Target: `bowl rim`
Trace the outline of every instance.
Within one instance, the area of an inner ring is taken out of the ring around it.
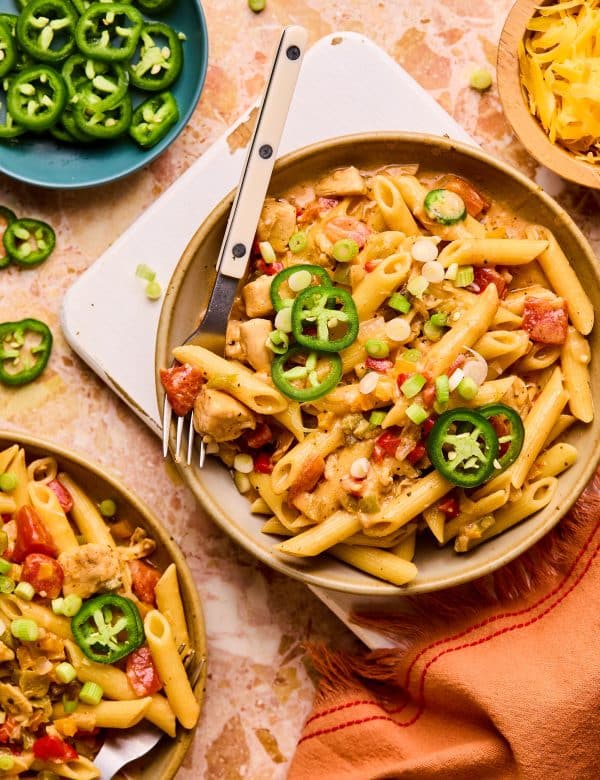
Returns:
[[[531,114],[526,104],[520,81],[520,70],[517,53],[519,43],[526,33],[526,25],[540,3],[540,0],[517,0],[509,12],[501,32],[497,57],[497,85],[504,113],[513,131],[530,155],[540,163],[565,179],[580,185],[600,190],[600,167],[575,158],[568,150],[557,144],[552,143],[536,117]],[[545,5],[547,0],[541,0]]]
[[[189,596],[193,615],[197,616],[194,622],[201,656],[207,659],[207,641],[204,617],[200,597],[184,555],[177,544],[147,505],[132,492],[119,480],[109,472],[83,455],[57,444],[24,432],[0,428],[0,448],[8,441],[23,447],[43,450],[61,460],[73,463],[107,483],[148,522],[156,541],[166,550],[169,557],[176,566],[179,582],[183,584]],[[184,729],[178,724],[175,738],[170,738],[172,754],[163,771],[162,780],[172,780],[180,767],[192,743],[198,723],[192,730]],[[194,694],[202,711],[207,675],[207,663],[205,662],[198,681],[194,689]]]
[[[207,23],[201,0],[189,0],[197,11],[200,33],[203,43],[200,66],[195,90],[186,111],[181,114],[179,121],[180,126],[171,138],[169,134],[149,150],[139,150],[146,153],[139,160],[129,165],[119,173],[98,176],[88,181],[75,183],[69,182],[55,183],[34,176],[17,174],[11,166],[10,170],[3,161],[0,147],[0,172],[16,181],[46,189],[65,190],[79,190],[102,185],[122,179],[132,174],[150,164],[159,156],[170,147],[185,129],[199,102],[206,79],[208,68],[209,40]]]
[[[440,590],[469,582],[494,571],[518,557],[553,528],[568,512],[592,476],[600,457],[600,446],[587,464],[581,463],[578,477],[569,496],[561,502],[560,511],[549,515],[530,529],[530,533],[517,544],[493,560],[469,565],[467,558],[460,575],[441,575],[432,582],[396,586],[371,578],[374,584],[349,584],[343,579],[336,579],[329,575],[316,575],[291,565],[284,559],[248,540],[246,533],[228,520],[212,495],[200,481],[193,478],[191,470],[181,463],[175,465],[184,482],[205,510],[226,533],[251,554],[270,567],[310,586],[361,596],[387,596],[410,595]],[[600,286],[600,269],[587,239],[566,211],[538,185],[516,169],[475,146],[444,137],[421,133],[380,131],[339,136],[314,143],[293,151],[277,160],[273,175],[305,158],[343,145],[352,147],[362,143],[416,142],[424,146],[433,145],[442,150],[458,152],[498,170],[516,181],[545,203],[556,219],[564,224],[576,238],[598,286]],[[234,189],[218,203],[194,233],[182,255],[169,282],[161,309],[155,348],[155,380],[158,408],[162,409],[164,394],[159,374],[159,357],[167,352],[167,343],[174,303],[179,289],[197,250],[203,239],[223,217],[232,204],[236,190]],[[175,442],[172,432],[171,449]]]

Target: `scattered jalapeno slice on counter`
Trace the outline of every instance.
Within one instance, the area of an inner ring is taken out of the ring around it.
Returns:
[[[275,311],[279,311],[287,306],[291,306],[295,298],[282,295],[282,288],[289,285],[291,277],[298,273],[305,276],[307,283],[303,289],[305,289],[312,285],[314,280],[317,279],[317,285],[324,287],[333,287],[329,274],[323,267],[309,264],[300,264],[288,267],[279,272],[274,278],[270,287],[270,297]],[[300,292],[303,290],[292,290],[290,287],[290,292]]]
[[[90,659],[99,663],[112,664],[128,655],[142,645],[144,641],[143,623],[137,606],[133,601],[117,594],[108,593],[85,600],[79,611],[71,620],[71,629],[75,640],[82,651]]]
[[[142,148],[146,149],[153,146],[163,139],[171,128],[179,119],[179,110],[174,96],[169,92],[164,92],[149,98],[137,107],[133,114],[129,133],[133,140]]]
[[[141,89],[152,92],[165,90],[178,78],[183,66],[183,49],[176,32],[166,24],[161,22],[150,22],[143,26],[140,36],[139,57],[129,64],[129,72],[132,84]]]
[[[299,293],[293,303],[291,317],[293,334],[299,344],[309,349],[330,352],[338,352],[353,343],[358,333],[359,323],[358,313],[351,295],[344,290],[330,286],[309,286]],[[343,332],[338,336],[334,335],[339,327]],[[316,328],[316,333],[310,332]]]
[[[16,30],[17,39],[20,47],[32,57],[41,62],[54,64],[66,59],[75,46],[75,28],[77,21],[77,15],[74,8],[68,0],[30,0],[20,14],[17,21]]]
[[[500,454],[498,458],[501,470],[504,470],[516,460],[522,449],[525,435],[523,422],[517,411],[513,408],[501,403],[491,403],[478,408],[477,412],[488,420],[492,420],[492,425],[495,417],[501,425],[503,417],[506,421],[511,429],[506,433],[500,433],[498,437],[500,448]],[[505,452],[503,447],[504,443],[508,445]]]
[[[98,2],[89,6],[80,17],[75,28],[75,39],[77,46],[82,53],[91,58],[108,62],[130,59],[135,52],[143,24],[143,18],[137,9],[125,3],[105,2]]]
[[[4,233],[2,238],[5,249],[13,262],[25,268],[35,267],[45,261],[54,249],[56,241],[55,232],[51,226],[40,220],[26,218],[16,220],[9,224]]]
[[[5,322],[0,325],[0,382],[8,386],[16,387],[30,383],[42,373],[47,364],[52,348],[52,335],[47,325],[39,320],[29,318],[18,322]]]
[[[0,206],[0,227],[1,235],[3,236],[8,226],[16,220],[16,215],[8,208],[4,206]],[[0,247],[0,269],[4,268],[10,264],[11,258],[3,244]]]
[[[276,387],[287,397],[302,403],[315,400],[327,394],[336,387],[342,376],[342,363],[340,355],[312,350],[299,346],[292,348],[282,355],[278,355],[272,362],[271,373],[272,379]]]
[[[7,109],[15,123],[28,130],[38,132],[51,128],[59,119],[67,102],[67,90],[62,76],[50,66],[44,65],[35,65],[24,69],[12,79],[7,92]]]

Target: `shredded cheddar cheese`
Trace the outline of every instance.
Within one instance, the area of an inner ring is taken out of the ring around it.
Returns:
[[[526,34],[519,46],[519,57],[521,81],[531,114],[537,117],[552,142],[562,144],[578,158],[593,164],[600,164],[600,0],[567,0],[538,7],[536,15],[529,21]]]

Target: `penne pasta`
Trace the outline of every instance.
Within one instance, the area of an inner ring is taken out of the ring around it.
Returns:
[[[417,534],[416,529],[389,551],[407,561],[412,561],[415,555],[416,543],[416,538]]]
[[[107,728],[128,729],[138,724],[146,715],[151,704],[152,699],[148,696],[143,698],[114,701],[102,700],[98,705],[88,705],[78,702],[77,713],[81,715],[93,715],[96,727]],[[62,718],[67,714],[62,703],[54,706],[54,717]]]
[[[383,550],[361,547],[354,547],[344,544],[338,544],[331,550],[331,554],[335,557],[383,580],[399,586],[404,585],[413,580],[417,574],[417,567],[410,561],[404,559],[394,553]]]
[[[452,241],[441,251],[438,260],[446,269],[452,264],[463,265],[477,265],[482,266],[499,264],[504,266],[523,265],[529,263],[541,254],[548,246],[548,241],[518,239],[465,239]]]
[[[527,481],[533,481],[548,477],[554,477],[563,472],[576,462],[578,455],[577,449],[572,445],[564,442],[560,442],[545,450],[535,461],[527,476]]]
[[[117,546],[97,507],[78,485],[66,473],[59,473],[59,480],[69,492],[73,500],[72,516],[80,532],[88,543],[104,544],[113,548]]]
[[[373,181],[373,190],[374,198],[382,214],[386,224],[391,230],[400,231],[407,235],[420,235],[420,231],[394,180],[388,176],[382,175],[376,175]]]
[[[390,255],[377,264],[371,272],[367,274],[354,290],[352,295],[359,318],[365,320],[372,316],[390,295],[407,280],[411,264],[411,258],[407,250]]]
[[[566,391],[569,393],[569,409],[576,418],[588,424],[594,418],[594,411],[589,371],[588,366],[591,359],[590,347],[587,341],[574,327],[570,327],[560,355],[562,372]]]
[[[79,755],[76,759],[64,762],[33,760],[30,765],[32,769],[41,772],[45,771],[71,780],[95,780],[100,777],[100,773],[91,761],[84,756]]]
[[[361,523],[357,516],[343,511],[337,511],[322,522],[274,546],[278,552],[301,557],[310,557],[320,554],[334,545],[358,533],[361,528]]]
[[[190,647],[190,643],[182,600],[180,592],[175,564],[170,564],[164,572],[155,587],[155,596],[158,609],[166,618],[170,625],[177,648],[183,645],[186,656]]]
[[[31,504],[50,533],[57,549],[61,552],[66,552],[77,549],[79,544],[72,528],[63,510],[55,493],[44,482],[38,481],[28,483],[28,491]]]
[[[317,431],[308,435],[303,442],[298,444],[282,458],[278,462],[273,470],[271,477],[271,482],[273,489],[276,493],[282,493],[292,485],[309,462],[316,457],[324,458],[340,446],[343,440],[343,433],[340,427],[336,426],[330,431],[321,433]],[[268,504],[268,499],[263,495]]]

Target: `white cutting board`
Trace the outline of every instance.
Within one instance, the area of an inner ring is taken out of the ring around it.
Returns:
[[[73,350],[157,433],[161,432],[155,392],[154,371],[155,338],[161,307],[140,294],[140,280],[135,277],[135,268],[142,258],[156,273],[164,288],[189,240],[213,207],[237,184],[245,155],[244,147],[232,152],[226,140],[232,132],[249,118],[250,110],[173,184],[68,290],[62,306],[62,329]],[[367,131],[412,131],[446,135],[457,140],[474,143],[467,133],[389,56],[366,37],[350,32],[339,32],[321,39],[306,54],[280,147],[280,156],[300,147],[335,136]],[[312,590],[370,647],[383,645],[386,641],[373,632],[361,630],[346,619],[353,604],[352,597],[316,588]]]

